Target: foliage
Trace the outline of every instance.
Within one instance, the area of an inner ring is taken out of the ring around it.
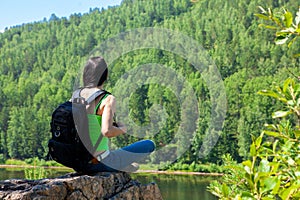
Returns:
[[[5,163],[5,159],[3,154],[0,154],[0,164],[4,164]]]
[[[300,85],[298,77],[296,81],[292,78],[288,78],[281,84],[274,84],[272,88],[268,90],[260,90],[258,94],[270,97],[283,104],[283,108],[272,113],[272,117],[276,124],[265,124],[265,128],[258,137],[252,136],[252,143],[250,147],[250,159],[244,160],[240,165],[231,161],[228,166],[231,170],[220,182],[214,181],[209,187],[210,192],[221,199],[300,199],[300,136],[299,132],[300,124]],[[260,25],[264,27],[277,30],[275,44],[283,44],[290,40],[288,46],[289,48],[299,35],[299,10],[296,15],[295,22],[293,24],[293,17],[291,13],[285,10],[281,16],[282,21],[276,16],[270,8],[266,10],[260,7],[262,14],[255,15],[265,20],[273,21],[278,26]],[[294,36],[294,39],[289,38]]]
[[[221,176],[221,173],[225,172],[226,170],[223,166],[217,165],[213,163],[207,164],[205,164],[193,162],[190,164],[182,163],[178,162],[173,164],[168,164],[162,165],[162,163],[159,169],[161,170],[176,171],[199,172],[208,173],[219,173]]]
[[[6,165],[14,165],[23,166],[27,165],[25,161],[13,159],[7,159],[5,162]]]
[[[223,156],[223,166],[226,170],[226,171],[220,180],[212,181],[208,187],[208,191],[210,192],[221,199],[229,199],[235,195],[231,193],[233,193],[237,194],[241,188],[245,189],[243,188],[241,184],[245,182],[244,177],[243,179],[244,170],[242,165],[233,160],[230,154],[227,154]]]
[[[295,18],[291,12],[283,8],[281,13],[274,13],[274,12],[271,8],[265,9],[263,7],[259,6],[260,10],[261,10],[261,14],[254,14],[258,17],[264,20],[268,21],[272,21],[275,26],[273,25],[260,24],[260,26],[262,26],[266,28],[276,30],[276,34],[275,43],[279,45],[284,44],[288,42],[288,47],[290,47],[296,40],[300,35],[300,6],[299,9],[296,13]],[[298,54],[294,56],[300,56],[300,54]]]
[[[242,164],[234,164],[228,167],[233,168],[230,173],[224,176],[222,183],[214,182],[209,186],[209,190],[215,195],[222,199],[300,199],[300,137],[299,126],[300,84],[289,78],[281,85],[275,85],[273,89],[260,91],[259,94],[273,97],[284,104],[286,110],[273,112],[272,118],[285,118],[289,115],[294,115],[296,120],[282,119],[276,124],[266,124],[266,130],[263,130],[260,136],[253,139],[250,149],[250,159],[242,162]]]

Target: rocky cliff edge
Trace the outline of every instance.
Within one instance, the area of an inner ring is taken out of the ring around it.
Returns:
[[[39,200],[58,200],[62,199],[67,200],[90,200],[94,199],[113,200],[136,200],[134,199],[143,200],[163,200],[157,184],[151,183],[147,185],[143,185],[138,181],[131,179],[130,175],[126,173],[100,173],[93,175],[79,175],[75,173],[71,173],[60,177],[48,179],[31,180],[21,179],[15,179],[0,181],[0,199],[17,199],[28,200],[32,199]]]

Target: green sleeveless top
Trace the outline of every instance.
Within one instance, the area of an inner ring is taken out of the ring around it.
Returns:
[[[102,133],[101,134],[101,130],[102,116],[100,116],[96,114],[99,107],[102,102],[109,94],[106,94],[100,101],[95,108],[93,114],[88,114],[89,133],[91,141],[93,146],[95,146],[97,141],[100,137]],[[108,138],[103,136],[103,137],[99,145],[97,146],[96,151],[102,151],[109,150],[109,140]]]

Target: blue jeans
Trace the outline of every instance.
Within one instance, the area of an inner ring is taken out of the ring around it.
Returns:
[[[130,145],[122,148],[120,149],[110,151],[110,154],[100,162],[96,164],[88,164],[86,168],[86,172],[90,173],[105,172],[116,172],[121,171],[127,166],[134,162],[138,162],[139,161],[147,156],[155,150],[155,145],[153,141],[149,140],[141,140]]]

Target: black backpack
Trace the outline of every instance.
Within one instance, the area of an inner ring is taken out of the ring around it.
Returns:
[[[94,100],[101,95],[104,96],[109,92],[102,90],[98,90],[93,94],[86,100],[82,97],[80,97],[80,93],[81,89],[79,89],[74,92],[72,97],[72,101],[67,101],[61,104],[56,108],[52,114],[52,118],[50,124],[52,136],[48,143],[49,152],[48,153],[48,158],[55,160],[55,161],[73,169],[78,172],[84,172],[84,169],[88,162],[92,160],[93,158],[92,154],[98,145],[101,141],[102,138],[101,135],[93,148],[92,143],[89,137],[88,124],[87,114],[86,109],[86,105],[90,104]],[[85,148],[88,147],[89,149]]]

